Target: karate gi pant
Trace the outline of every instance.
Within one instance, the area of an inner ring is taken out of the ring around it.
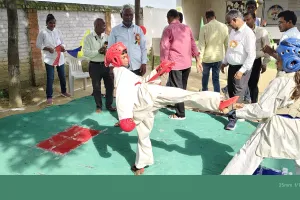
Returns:
[[[194,92],[188,91],[178,88],[147,84],[146,90],[141,87],[140,90],[144,90],[139,92],[140,95],[138,95],[140,99],[148,99],[144,101],[145,106],[149,108],[149,103],[153,105],[150,109],[146,109],[142,112],[139,106],[136,107],[136,111],[134,111],[134,119],[135,117],[135,113],[140,116],[144,116],[142,120],[138,123],[136,127],[138,134],[138,140],[135,165],[138,169],[140,169],[150,165],[154,164],[154,161],[150,136],[154,123],[155,114],[159,109],[164,107],[167,105],[179,103],[183,102],[187,102],[191,103],[194,107],[199,109],[203,111],[219,111],[220,97],[220,93],[212,92],[208,91],[202,92]],[[146,92],[151,98],[145,97]],[[150,103],[150,99],[153,101]]]
[[[264,158],[260,156],[257,156],[256,153],[257,148],[260,143],[262,134],[260,126],[251,136],[250,138],[243,146],[239,151],[232,159],[226,167],[221,174],[222,175],[252,175],[259,166],[263,160]],[[300,175],[300,160],[295,160],[296,175]]]

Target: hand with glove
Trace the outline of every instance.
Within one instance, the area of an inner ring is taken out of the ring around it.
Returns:
[[[133,131],[135,129],[136,125],[134,121],[132,120],[134,119],[128,118],[126,119],[124,119],[120,120],[119,127],[120,127],[122,131],[129,132]]]
[[[154,81],[155,80],[160,76],[164,75],[165,73],[169,73],[171,71],[175,64],[175,62],[167,61],[162,61],[160,65],[157,67],[156,68],[157,74],[156,74],[147,81],[148,82]]]
[[[170,61],[162,61],[160,65],[156,68],[156,70],[159,75],[160,76],[166,73],[169,73],[172,69],[174,67],[175,63]]]

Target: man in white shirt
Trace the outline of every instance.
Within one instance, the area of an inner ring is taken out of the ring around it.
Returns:
[[[247,13],[254,13],[256,16],[257,8],[257,2],[254,0],[248,0],[246,3],[245,8],[246,6]],[[266,20],[262,20],[261,18],[256,17],[255,22],[255,26],[258,27],[265,27],[267,23]],[[249,87],[246,91],[244,98],[244,101],[250,103],[251,101],[250,92]],[[228,89],[227,86],[221,89],[224,94],[227,94]]]
[[[129,69],[137,75],[143,76],[146,72],[147,56],[146,39],[141,28],[137,25],[133,24],[134,10],[130,5],[124,5],[122,10],[120,14],[123,20],[123,22],[119,25],[115,26],[112,30],[108,39],[108,48],[113,44],[117,42],[122,42],[127,48],[128,54],[130,58]]]
[[[257,26],[255,22],[256,21],[256,17],[255,13],[245,13],[244,16],[244,20],[248,26],[252,29],[255,34],[256,38],[256,59],[255,59],[248,84],[250,93],[251,101],[251,103],[257,103],[258,99],[259,90],[258,88],[258,84],[260,76],[260,73],[264,73],[267,69],[267,65],[270,61],[270,57],[269,55],[264,53],[261,49],[266,45],[270,45],[270,42],[269,35],[266,29],[262,27]]]
[[[282,12],[278,14],[279,22],[279,26],[280,32],[284,32],[280,40],[280,42],[288,38],[296,38],[300,39],[300,33],[297,27],[295,27],[295,26],[297,22],[297,18],[296,14],[292,11],[287,10]]]
[[[280,42],[288,38],[296,38],[300,39],[300,34],[299,30],[295,26],[297,22],[297,18],[296,14],[293,11],[287,10],[280,12],[278,16],[279,20],[278,21],[278,25],[280,32],[283,32],[283,34],[280,40]],[[277,59],[278,56],[276,52],[273,48],[268,45],[266,45],[263,49],[263,51],[276,59]]]
[[[243,19],[243,15],[237,10],[233,9],[228,12],[225,19],[226,23],[232,28],[229,38],[229,42],[227,51],[224,59],[222,62],[221,69],[222,73],[225,73],[224,69],[229,64],[228,74],[228,78],[227,80],[229,97],[239,96],[240,97],[238,101],[239,103],[243,102],[243,98],[248,86],[248,82],[250,77],[253,64],[256,57],[256,38],[254,32],[246,24]],[[235,127],[236,121],[230,121],[226,128],[228,130],[233,130]]]
[[[255,22],[255,26],[257,27],[262,26],[260,27],[265,27],[267,23],[266,20],[262,20],[262,19],[256,16],[257,10],[257,2],[254,0],[248,0],[246,3],[246,7],[247,13],[254,13],[256,17]],[[250,104],[251,100],[250,93],[250,89],[248,88],[245,95],[244,100],[245,102],[249,102]]]
[[[107,45],[108,37],[105,33],[106,25],[104,20],[98,17],[94,22],[94,31],[88,35],[86,37],[84,41],[83,53],[85,57],[86,57],[90,60],[89,65],[89,71],[92,81],[93,90],[93,94],[96,105],[96,112],[99,113],[102,111],[102,106],[101,83],[102,78],[105,84],[106,92],[106,108],[110,111],[116,111],[116,108],[112,107],[113,99],[114,82],[112,73],[110,73],[110,69],[104,65],[104,61]]]

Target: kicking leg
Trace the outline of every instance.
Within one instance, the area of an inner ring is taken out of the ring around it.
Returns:
[[[134,175],[141,175],[144,171],[144,167],[150,165],[152,165],[154,162],[152,148],[152,146],[150,138],[150,134],[153,127],[154,121],[154,114],[150,117],[145,118],[142,122],[137,125],[136,127],[138,134],[138,140],[135,165],[130,169],[136,174]]]
[[[260,141],[261,135],[260,129],[258,130],[257,128],[257,131],[253,133],[253,134],[250,139],[246,142],[240,150],[233,158],[226,167],[223,171],[221,175],[252,175],[263,160],[263,158],[256,155],[256,150],[258,145]]]
[[[199,109],[203,111],[222,111],[227,107],[235,103],[238,98],[234,97],[230,99],[221,102],[221,98],[220,93],[207,91],[199,92],[194,92],[183,90],[178,88],[159,86],[151,85],[151,89],[153,89],[153,92],[159,93],[158,94],[156,102],[156,106],[159,107],[158,105],[166,105],[183,102],[187,102],[191,103],[194,107]]]

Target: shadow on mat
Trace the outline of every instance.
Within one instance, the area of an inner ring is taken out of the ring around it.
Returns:
[[[38,143],[49,138],[58,133],[69,128],[75,124],[77,124],[76,121],[89,116],[94,110],[94,106],[87,103],[90,98],[83,98],[74,100],[66,104],[60,105],[54,105],[36,112],[13,115],[0,119],[0,147],[1,155],[0,162],[6,167],[1,169],[1,174],[34,174],[43,173],[43,171],[48,171],[50,172],[55,169],[63,168],[62,160],[64,160],[64,156],[57,155],[50,152],[39,149],[36,146]],[[79,155],[84,149],[80,148],[67,154],[72,156]],[[84,106],[77,106],[83,102]]]
[[[137,144],[138,138],[135,132],[128,133],[122,132],[119,127],[107,126],[101,126],[97,121],[90,119],[85,119],[81,124],[85,125],[91,128],[98,130],[102,130],[103,132],[93,138],[93,142],[100,156],[104,158],[110,158],[112,155],[112,153],[108,151],[108,147],[109,147],[125,158],[130,167],[135,163],[135,159],[136,155],[135,151],[133,151],[130,144]],[[164,142],[151,139],[152,146],[164,149],[170,152],[171,147]]]
[[[196,156],[201,155],[203,164],[202,175],[220,175],[223,170],[232,158],[232,156],[227,152],[234,152],[234,150],[229,146],[215,141],[211,139],[200,138],[191,132],[180,129],[176,129],[175,132],[181,137],[186,139],[184,148],[177,145],[171,145],[173,150],[177,151],[179,153],[191,156]]]
[[[171,115],[175,113],[175,110],[173,110],[165,108],[161,108],[159,111],[167,115],[167,116]]]

